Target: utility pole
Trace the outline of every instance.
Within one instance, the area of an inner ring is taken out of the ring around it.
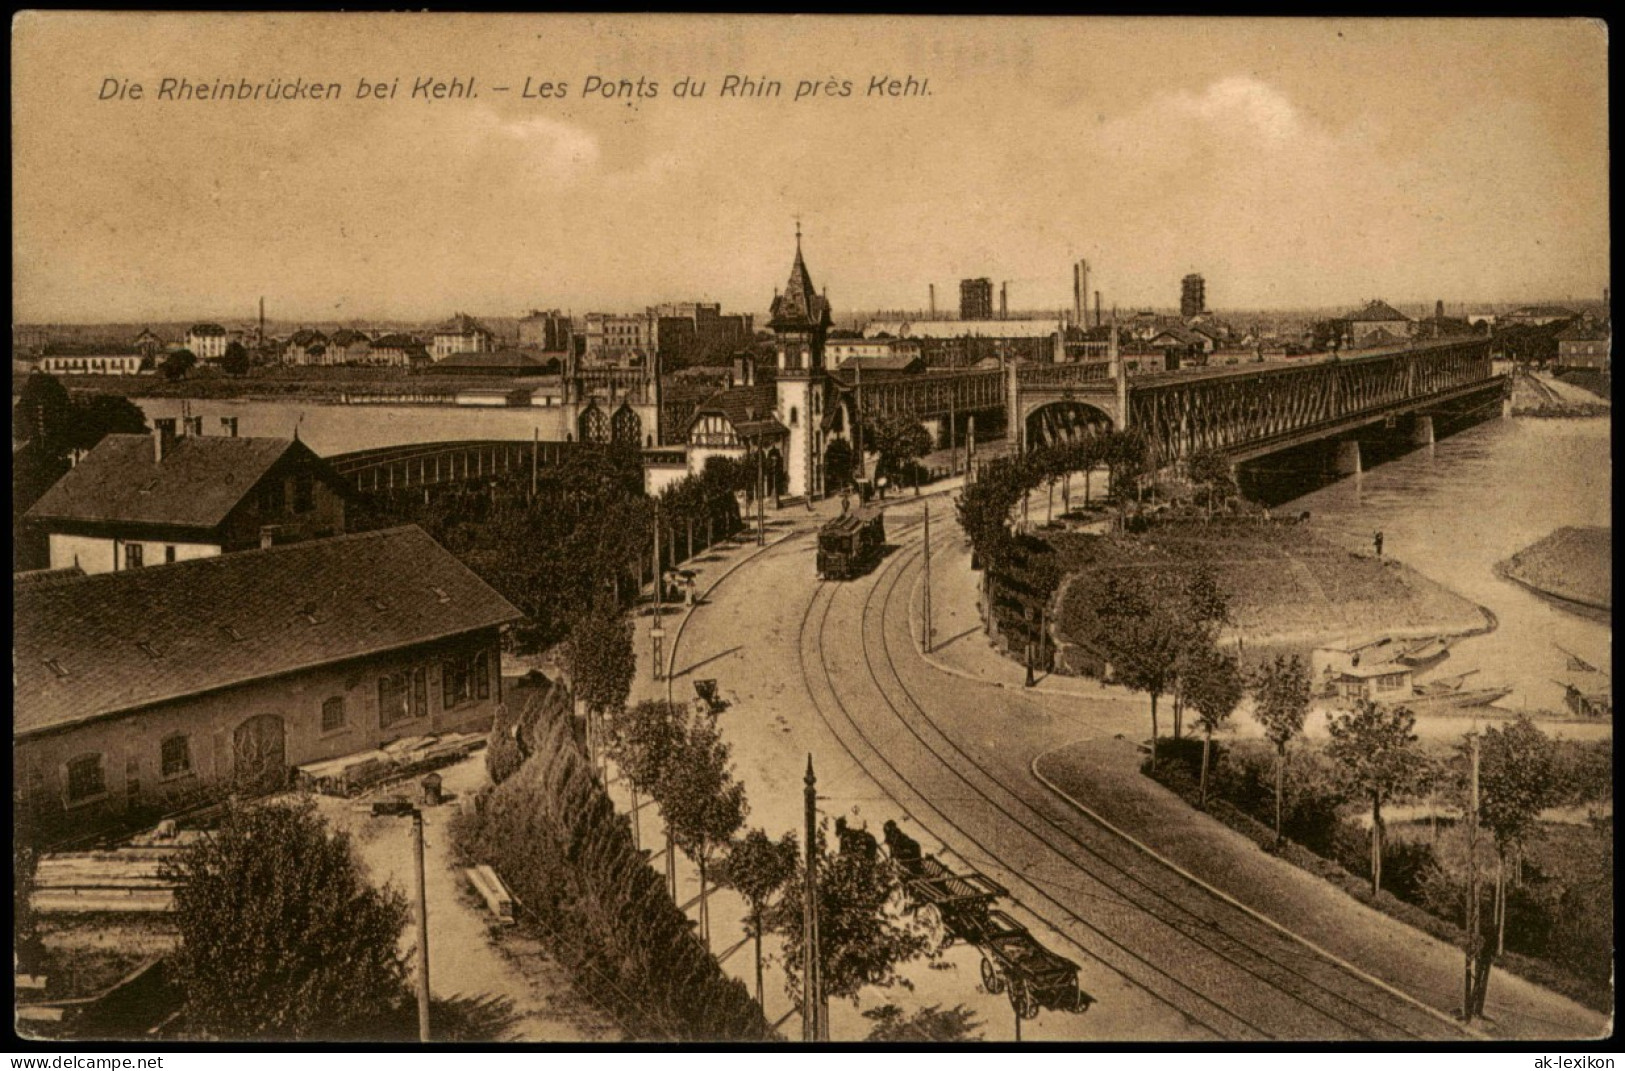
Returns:
[[[931,547],[930,536],[930,519],[929,502],[924,506],[924,569],[922,647],[924,653],[930,653],[932,645],[931,567],[930,562]]]
[[[429,956],[428,947],[424,852],[424,836],[423,816],[420,808],[412,811],[416,885],[416,920],[418,932],[417,953],[417,971],[418,977],[417,994],[419,1033],[420,1042],[427,1044],[430,1040]]]
[[[809,752],[804,782],[805,839],[805,872],[803,912],[804,956],[802,1010],[804,1042],[816,1042],[828,1036],[822,1021],[818,954],[817,915],[817,840],[816,781],[811,756]]]
[[[533,433],[532,471],[531,488],[531,499],[535,499],[537,493],[539,458],[539,427],[534,427]]]
[[[757,526],[758,546],[765,545],[765,479],[763,473],[763,454],[758,448],[757,455],[758,464],[757,497],[757,504],[758,522]]]

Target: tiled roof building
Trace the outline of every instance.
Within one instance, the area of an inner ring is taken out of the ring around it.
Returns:
[[[14,584],[14,750],[19,787],[35,814],[60,828],[91,829],[148,807],[160,810],[206,783],[264,790],[283,786],[295,765],[365,750],[407,734],[488,729],[500,695],[497,630],[520,616],[517,610],[418,528],[406,527],[186,562],[167,568]]]
[[[51,567],[78,566],[93,574],[250,549],[265,541],[284,542],[342,534],[348,485],[298,439],[177,436],[163,422],[151,435],[109,434],[25,513],[25,524],[49,534]]]

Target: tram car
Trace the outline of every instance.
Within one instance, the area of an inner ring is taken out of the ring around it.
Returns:
[[[883,511],[873,508],[859,508],[825,524],[818,534],[817,571],[821,579],[844,580],[853,578],[867,571],[880,559],[885,543]]]

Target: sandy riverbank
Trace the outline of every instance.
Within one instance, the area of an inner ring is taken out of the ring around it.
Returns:
[[[1563,527],[1497,565],[1497,573],[1544,595],[1593,610],[1611,612],[1611,528]]]

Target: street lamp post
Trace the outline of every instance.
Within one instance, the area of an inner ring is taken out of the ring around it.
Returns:
[[[421,809],[414,808],[412,812],[416,886],[416,918],[418,933],[417,970],[418,976],[417,997],[420,1043],[430,1042],[429,958],[427,928],[427,914],[424,851],[424,823]]]

